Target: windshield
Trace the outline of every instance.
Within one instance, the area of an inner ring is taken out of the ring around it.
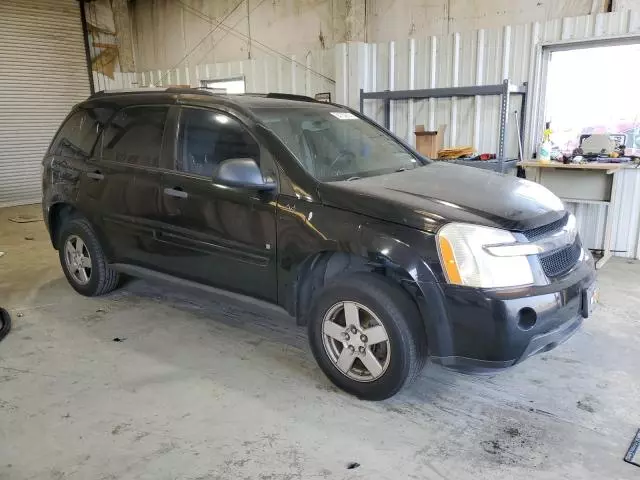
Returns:
[[[412,169],[423,164],[419,159],[387,133],[347,111],[338,107],[311,108],[300,108],[255,110],[256,114],[269,129],[273,131],[295,156],[300,164],[312,175],[320,181],[330,181],[354,179],[408,169]]]

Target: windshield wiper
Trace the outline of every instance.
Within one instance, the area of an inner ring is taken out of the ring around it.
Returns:
[[[348,178],[347,177],[346,181],[351,181],[356,180],[362,178],[359,176],[353,176]]]

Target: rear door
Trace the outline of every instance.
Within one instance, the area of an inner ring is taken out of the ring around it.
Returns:
[[[160,190],[161,176],[159,166],[164,130],[169,106],[146,105],[127,107],[115,114],[104,131],[96,149],[97,153],[88,164],[86,186],[83,190],[85,195],[84,204],[92,206],[92,210],[101,212],[97,221],[108,239],[113,261],[141,264],[145,261],[145,249],[154,243],[153,230],[146,227],[139,219],[149,217],[158,217],[161,207]]]
[[[225,111],[187,107],[181,107],[179,117],[179,127],[172,168],[163,174],[163,226],[159,239],[163,244],[163,269],[178,276],[275,302],[277,293],[276,260],[275,193],[266,194],[212,184],[212,172],[221,161],[233,158],[253,158],[260,165],[264,175],[275,176],[273,162],[249,130],[237,117]]]

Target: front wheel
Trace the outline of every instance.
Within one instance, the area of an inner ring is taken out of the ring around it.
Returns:
[[[414,380],[422,369],[426,358],[426,338],[418,310],[413,300],[401,287],[385,277],[370,273],[358,273],[336,279],[323,289],[313,306],[308,326],[311,348],[318,364],[331,381],[340,388],[360,398],[370,400],[380,400],[393,396],[406,384]]]

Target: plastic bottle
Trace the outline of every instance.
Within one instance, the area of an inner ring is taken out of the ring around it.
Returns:
[[[551,155],[552,143],[550,139],[550,136],[552,132],[550,128],[550,122],[546,122],[546,127],[543,133],[543,141],[540,143],[538,153],[538,159],[540,163],[551,163]]]

